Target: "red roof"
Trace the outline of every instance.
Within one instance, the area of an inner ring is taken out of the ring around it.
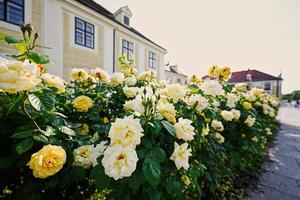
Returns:
[[[250,81],[249,78],[251,77],[251,81],[258,81],[275,80],[282,80],[281,76],[276,77],[265,73],[257,70],[248,70],[244,71],[233,72],[229,81],[227,82],[245,82]],[[248,74],[252,75],[250,77]],[[248,80],[247,78],[247,74],[248,76]]]

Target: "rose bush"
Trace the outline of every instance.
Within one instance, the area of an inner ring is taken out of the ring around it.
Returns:
[[[127,61],[125,55],[119,59],[121,71],[110,76],[101,69],[97,68],[88,72],[81,69],[74,69],[71,74],[72,80],[66,83],[58,77],[39,71],[40,67],[26,55],[16,60],[1,60],[0,83],[0,169],[2,196],[10,198],[31,199],[59,198],[64,199],[191,199],[210,199],[239,198],[240,192],[236,192],[248,179],[260,162],[268,139],[277,125],[276,116],[279,104],[278,99],[256,88],[247,91],[244,85],[231,86],[225,84],[230,75],[230,68],[213,66],[209,71],[212,80],[203,81],[196,76],[190,77],[187,87],[157,81],[155,71],[143,72],[138,76],[133,63]],[[10,70],[16,78],[10,79],[6,70]],[[19,80],[30,83],[24,87],[20,87]],[[26,65],[30,65],[31,70],[27,69]],[[14,43],[21,43],[19,39]],[[21,67],[7,67],[12,65]]]

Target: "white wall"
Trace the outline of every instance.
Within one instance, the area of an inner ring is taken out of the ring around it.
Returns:
[[[164,62],[165,64],[164,60],[164,56],[163,54],[159,54],[160,58],[159,60],[161,61],[158,63],[157,62],[158,72],[158,76],[159,80],[166,80],[165,70],[164,67]]]
[[[113,62],[114,58],[113,51],[113,40],[114,40],[113,36],[113,32],[114,28],[109,26],[104,26],[104,64],[103,69],[110,73],[113,73]]]
[[[138,66],[136,66],[137,69],[139,73],[145,71],[145,67],[147,67],[143,65],[145,65],[145,49],[144,45],[140,43],[139,45],[138,43],[137,51],[138,59],[137,64],[138,62]]]
[[[53,48],[51,49],[44,49],[44,54],[48,55],[53,63],[48,66],[49,73],[57,75],[63,78],[63,11],[61,6],[54,0],[42,0],[42,11],[43,17],[42,27],[43,45]]]

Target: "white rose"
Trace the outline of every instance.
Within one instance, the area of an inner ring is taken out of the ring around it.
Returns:
[[[264,90],[259,88],[252,88],[250,92],[251,94],[255,96],[260,97],[264,95]]]
[[[111,83],[115,85],[119,85],[122,84],[125,78],[123,74],[124,73],[115,73],[112,75],[111,82]]]
[[[168,121],[172,123],[176,123],[176,111],[174,105],[170,103],[166,102],[164,102],[160,100],[156,108],[158,113]]]
[[[231,111],[223,110],[222,112],[221,110],[221,115],[225,121],[232,121],[234,117],[233,113]]]
[[[171,84],[166,86],[166,96],[167,96],[176,100],[182,99],[184,98],[186,94],[186,90],[185,87],[178,84]]]
[[[108,142],[106,141],[101,141],[99,145],[98,143],[94,148],[93,147],[91,160],[92,162],[92,166],[94,167],[98,165],[98,163],[97,158],[102,155],[103,155],[105,150],[107,147],[106,143]]]
[[[254,125],[255,121],[256,121],[254,117],[251,117],[250,114],[244,122],[248,127],[252,127]]]
[[[205,80],[203,84],[199,88],[203,90],[205,94],[214,96],[221,95],[223,94],[223,90],[222,86],[218,81],[214,80]]]
[[[213,120],[211,123],[211,125],[216,131],[221,132],[225,129],[224,128],[222,122],[221,122],[217,120]]]
[[[129,147],[124,147],[120,145],[116,144],[116,145],[109,147],[105,150],[103,159],[102,160],[102,164],[105,170],[105,174],[110,177],[114,178],[114,180],[122,179],[124,177],[130,177],[135,170],[136,170],[136,166],[138,161],[138,158],[135,150]]]
[[[144,99],[149,99],[154,98],[153,94],[153,90],[151,86],[146,86],[148,87],[144,87],[138,88],[138,95],[140,95],[144,97],[146,98]]]
[[[199,94],[195,94],[197,95],[192,95],[188,98],[187,103],[188,106],[190,107],[194,107],[196,104],[196,109],[198,112],[202,112],[202,110],[206,109],[209,105],[209,103],[207,99],[201,95]]]
[[[92,163],[92,159],[93,145],[83,145],[85,146],[81,146],[76,149],[74,149],[73,153],[74,159],[73,164],[74,166],[78,166],[82,167],[86,169],[89,169],[91,167]]]
[[[215,108],[217,108],[221,105],[220,104],[218,101],[214,100],[212,104]]]
[[[182,143],[184,144],[178,145],[175,141],[174,146],[174,151],[171,156],[170,159],[174,161],[177,169],[184,168],[186,171],[189,167],[189,157],[192,155],[191,152],[193,150],[189,149],[188,148],[188,144],[186,143]]]
[[[236,95],[232,93],[228,93],[226,97],[227,99],[226,106],[228,106],[230,108],[234,108],[236,104],[237,101],[238,103],[239,99]]]
[[[137,81],[135,77],[133,76],[129,77],[128,76],[125,80],[125,84],[129,86],[131,86],[135,85]]]
[[[189,141],[193,140],[194,137],[193,136],[195,135],[194,128],[191,124],[192,124],[192,121],[188,119],[179,118],[178,122],[177,122],[174,126],[176,130],[176,137],[179,139],[183,139],[185,141]]]
[[[126,111],[131,111],[138,112],[140,114],[144,114],[145,112],[145,108],[143,104],[143,100],[141,96],[139,94],[135,99],[129,100],[125,102],[124,107]]]
[[[241,112],[240,111],[236,109],[232,109],[231,111],[233,114],[233,119],[238,120],[240,118]]]
[[[118,144],[119,144],[125,147],[135,148],[141,141],[141,137],[145,134],[143,134],[143,129],[140,123],[140,119],[134,119],[132,115],[122,119],[118,118],[116,120],[111,126],[108,137],[111,138],[111,145]]]
[[[146,72],[142,72],[138,77],[139,80],[146,81],[150,82],[151,81],[156,79],[157,75],[156,71],[144,71]]]
[[[223,143],[224,142],[224,138],[221,134],[217,132],[215,136],[216,139],[218,143]]]
[[[16,93],[28,90],[38,85],[41,81],[41,79],[37,76],[39,75],[38,66],[35,64],[30,64],[27,60],[23,62],[12,60],[7,60],[3,59],[1,60],[0,61],[0,87],[2,91],[10,93]]]
[[[129,87],[125,86],[123,89],[124,94],[129,98],[132,98],[136,96],[138,92],[138,88],[136,87]]]
[[[53,87],[57,89],[57,93],[60,93],[58,94],[65,92],[65,87],[63,79],[60,78],[60,77],[46,73],[45,73],[41,75],[41,77],[44,83],[49,87]]]

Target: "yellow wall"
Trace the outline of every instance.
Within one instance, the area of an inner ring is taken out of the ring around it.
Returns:
[[[41,31],[41,20],[42,22],[41,15],[41,8],[42,0],[32,0],[32,3],[28,4],[25,2],[26,3],[25,6],[30,5],[31,5],[31,9],[28,9],[32,11],[30,21],[26,21],[32,23],[36,30],[40,32],[39,33],[41,36],[42,38]],[[22,34],[18,26],[5,22],[1,21],[0,30],[1,33],[6,33],[4,34],[16,36],[20,38],[22,37]],[[7,45],[5,42],[1,42],[0,49],[0,53],[2,53],[15,54],[16,52],[15,48],[11,45]],[[26,19],[26,11],[25,13],[26,7],[24,10],[25,16],[25,21]],[[37,49],[35,50],[39,51],[41,50]]]
[[[64,22],[64,47],[63,51],[64,57],[63,61],[64,69],[64,78],[67,79],[69,78],[71,68],[84,68],[91,69],[97,67],[103,67],[104,63],[103,62],[103,53],[104,49],[103,45],[104,39],[104,28],[100,26],[93,23],[95,28],[95,49],[90,49],[82,46],[76,45],[74,40],[72,39],[71,35],[74,34],[74,17],[76,17],[67,11],[65,9],[63,14]],[[83,17],[75,15],[84,20],[89,21]]]

